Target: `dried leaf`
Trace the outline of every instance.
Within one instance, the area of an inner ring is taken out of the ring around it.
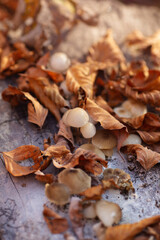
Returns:
[[[40,148],[33,145],[23,145],[11,151],[7,152],[3,152],[3,157],[5,162],[6,168],[13,176],[22,176],[27,175],[31,173],[36,172],[40,167],[43,159],[42,158]],[[31,158],[34,162],[34,165],[28,166],[22,166],[17,163]]]
[[[36,176],[34,177],[39,181],[45,183],[51,183],[55,182],[55,178],[54,178],[53,174],[45,174],[40,171],[35,172]]]
[[[150,218],[144,219],[139,222],[131,224],[125,224],[117,226],[109,227],[108,227],[106,231],[105,240],[125,240],[133,240],[135,236],[143,231],[146,227],[151,226],[151,225],[159,222],[160,220],[160,215],[158,215]]]
[[[78,239],[83,239],[83,209],[81,204],[81,200],[80,199],[76,197],[72,197],[71,200],[69,208],[69,217],[72,224],[73,229],[76,234],[78,237]]]
[[[160,141],[160,132],[155,132],[149,131],[151,132],[143,131],[137,131],[138,135],[139,134],[143,141],[149,145]]]
[[[3,89],[2,96],[3,100],[11,103],[12,106],[16,106],[23,102],[25,102],[26,99],[22,91],[15,87],[9,85],[8,88],[7,87],[4,91]]]
[[[41,129],[44,123],[48,113],[48,109],[44,108],[37,100],[28,93],[27,92],[23,92],[23,93],[27,99],[28,99],[32,102],[28,104],[28,121],[36,124],[37,124]]]
[[[126,152],[130,154],[136,154],[137,158],[137,161],[142,165],[145,170],[149,170],[151,168],[156,164],[160,162],[160,154],[151,150],[146,147],[142,147],[144,146],[137,144],[133,145],[135,144],[131,145],[127,145],[124,150]]]
[[[92,98],[93,96],[93,87],[95,80],[96,76],[96,72],[95,71],[90,64],[86,63],[79,63],[75,65],[71,66],[67,72],[66,81],[67,87],[69,90],[70,91],[76,94],[77,94],[78,91],[80,87],[84,90],[89,98]]]
[[[109,29],[104,37],[103,37],[95,44],[89,49],[89,55],[87,59],[88,62],[96,65],[96,68],[102,70],[108,67],[111,67],[121,62],[125,62],[125,58],[124,58],[123,54],[120,49],[116,43],[113,38],[111,29]]]
[[[51,233],[55,234],[59,234],[65,232],[69,227],[67,219],[63,218],[52,210],[46,206],[44,205],[43,215],[46,222],[50,231],[51,231]]]
[[[98,96],[95,101],[97,105],[98,105],[102,108],[108,112],[112,114],[114,112],[112,108],[109,106],[108,102],[104,100],[101,96]]]
[[[101,126],[105,129],[112,130],[114,130],[114,133],[117,134],[118,140],[118,149],[120,148],[122,143],[128,135],[128,132],[125,126],[121,123],[115,118],[107,111],[100,107],[95,103],[92,100],[88,99],[87,98],[86,109],[91,117],[93,118],[93,120],[100,122]],[[119,137],[118,135],[119,133]]]
[[[66,148],[67,147],[62,145],[58,146],[56,145],[52,145],[50,146],[43,152],[43,156],[46,157],[50,158],[50,159],[54,157],[56,158],[59,157],[63,157],[61,156],[68,154],[66,153],[70,153],[70,151]]]

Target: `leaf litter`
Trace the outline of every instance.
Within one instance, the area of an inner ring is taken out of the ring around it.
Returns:
[[[129,155],[133,155],[146,171],[160,162],[159,146],[160,136],[159,104],[160,96],[160,71],[154,68],[160,67],[159,51],[160,47],[159,41],[160,37],[160,31],[146,38],[141,32],[136,31],[127,36],[125,43],[134,61],[128,63],[122,51],[115,41],[111,29],[96,43],[91,46],[85,62],[73,62],[63,53],[52,54],[51,50],[57,47],[65,31],[70,31],[79,21],[92,26],[98,24],[98,15],[93,15],[83,8],[75,1],[67,0],[65,4],[47,0],[42,6],[40,0],[32,1],[19,1],[2,1],[0,12],[1,23],[0,38],[0,78],[4,79],[9,76],[15,76],[17,80],[17,86],[12,86],[12,82],[2,93],[3,100],[9,102],[13,107],[24,104],[28,108],[28,121],[43,128],[49,110],[58,123],[59,131],[54,137],[54,144],[48,139],[44,139],[44,151],[33,145],[24,145],[10,151],[2,153],[7,171],[15,177],[23,176],[34,173],[37,180],[45,184],[45,194],[50,201],[57,205],[65,205],[69,203],[68,220],[44,205],[43,216],[52,234],[64,233],[65,239],[84,239],[84,218],[98,218],[100,222],[93,227],[98,239],[109,239],[130,240],[149,239],[153,238],[158,240],[160,235],[160,215],[154,216],[133,224],[119,224],[123,211],[117,204],[103,200],[103,193],[110,189],[125,191],[128,195],[134,188],[130,175],[121,169],[113,169],[107,168],[107,157],[111,156],[115,147]],[[39,20],[38,15],[43,14],[43,8],[48,7],[51,17],[47,26]],[[57,177],[52,173],[46,174],[42,172],[52,163],[60,172]],[[143,59],[143,53],[148,54],[149,61],[153,64],[151,69]],[[95,132],[92,137],[84,133],[89,131],[92,123]],[[20,164],[28,159],[33,159],[29,167]],[[141,144],[135,144],[136,140],[131,135],[139,136]],[[94,175],[96,176],[98,185],[93,183]],[[82,146],[78,145],[76,139],[80,138]],[[71,227],[75,236],[67,232]],[[142,57],[138,61],[134,59],[135,55]],[[74,193],[80,197],[72,196]]]

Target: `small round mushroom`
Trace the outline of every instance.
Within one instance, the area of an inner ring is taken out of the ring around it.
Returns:
[[[106,130],[102,129],[97,131],[95,136],[92,139],[92,144],[96,146],[100,149],[112,149],[116,146],[117,142],[116,137],[110,132]]]
[[[96,127],[91,123],[89,122],[87,123],[83,126],[80,128],[81,134],[84,136],[82,137],[89,139],[87,138],[92,138],[96,133]]]
[[[62,73],[66,71],[69,67],[71,63],[70,59],[68,57],[65,53],[61,52],[56,52],[58,53],[54,53],[50,58],[50,62],[49,64],[53,71]]]
[[[51,184],[46,184],[45,187],[45,194],[49,200],[57,205],[64,205],[69,202],[70,196],[70,191],[68,187],[64,184],[58,183],[53,183]]]
[[[138,135],[134,134],[130,134],[125,140],[122,145],[123,146],[124,146],[132,144],[141,144],[142,143],[141,139]]]
[[[137,117],[142,115],[146,113],[147,113],[147,106],[142,103],[138,102],[133,99],[130,99],[126,100],[124,103],[123,101],[122,108],[123,108],[127,111],[129,111],[131,113],[132,117]]]
[[[77,107],[75,108],[70,110],[66,117],[66,121],[69,126],[79,128],[85,125],[89,120],[89,116],[85,110],[81,108]]]
[[[67,119],[67,117],[69,113],[71,110],[70,108],[69,110],[67,110],[64,114],[62,118],[62,120],[65,124],[66,125],[68,126]]]
[[[96,202],[96,213],[98,217],[106,227],[112,226],[113,224],[117,224],[120,220],[122,216],[122,213],[120,208],[119,205],[116,204],[112,202],[110,202],[103,200],[101,200]]]
[[[78,168],[67,168],[69,169],[64,169],[63,171],[59,173],[58,177],[58,181],[59,183],[63,183],[68,186],[71,192],[71,194],[78,194],[82,192],[91,187],[91,177],[87,175],[84,171]]]
[[[121,106],[120,107],[116,107],[113,109],[114,111],[119,117],[124,118],[131,118],[132,116],[131,112]]]
[[[105,160],[105,156],[103,152],[95,146],[92,144],[84,144],[80,146],[80,148],[90,151],[91,151],[101,158]]]
[[[88,219],[92,219],[96,217],[95,205],[96,204],[92,202],[88,204],[85,206],[84,204],[83,209],[83,216]]]

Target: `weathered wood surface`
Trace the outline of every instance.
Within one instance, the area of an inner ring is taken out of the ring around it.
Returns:
[[[34,175],[16,178],[11,176],[6,170],[3,161],[0,159],[0,239],[10,240],[31,239],[45,240],[54,239],[63,239],[62,235],[51,235],[47,228],[42,216],[43,204],[47,202],[44,192],[44,185],[34,179]],[[121,44],[126,34],[135,29],[141,30],[144,34],[151,34],[160,27],[160,8],[156,5],[152,6],[131,4],[127,5],[117,1],[87,0],[80,3],[85,4],[95,11],[100,13],[99,25],[94,27],[90,27],[80,23],[69,33],[57,49],[68,53],[72,59],[83,59],[90,45],[106,32],[107,28],[113,29],[115,39]],[[135,170],[129,171],[128,166],[133,164],[125,161],[116,153],[114,158],[109,162],[109,166],[122,168],[127,171],[131,175],[136,192],[136,196],[131,195],[128,199],[114,191],[107,192],[106,198],[118,203],[121,207],[123,212],[122,222],[134,222],[140,219],[160,213],[160,165],[157,165],[148,172],[143,171],[138,163]],[[8,151],[25,144],[33,144],[38,146],[42,149],[44,138],[51,136],[56,132],[56,122],[50,114],[42,130],[41,130],[33,124],[27,122],[26,112],[22,109],[12,109],[11,106],[0,98],[0,151]],[[87,222],[85,228],[86,237],[93,239],[93,232],[90,227],[90,222]],[[5,80],[0,82],[0,91],[7,87],[11,80]],[[52,165],[49,171],[54,171]],[[63,208],[62,214],[65,212]]]

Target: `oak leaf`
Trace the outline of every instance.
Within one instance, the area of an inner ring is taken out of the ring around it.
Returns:
[[[106,230],[105,240],[125,240],[132,240],[136,239],[134,237],[143,231],[145,228],[150,226],[156,223],[159,223],[160,221],[160,215],[158,215],[150,218],[144,219],[138,222],[131,224],[123,224],[118,226],[108,227]]]
[[[3,152],[3,156],[5,163],[6,169],[14,176],[21,176],[28,175],[28,174],[36,172],[39,168],[40,169],[42,161],[43,161],[39,147],[37,147],[33,145],[23,145],[11,151],[7,152]],[[31,157],[34,162],[34,164],[30,166],[22,166],[17,163],[30,159]]]
[[[137,160],[142,166],[145,170],[149,170],[150,169],[155,165],[160,162],[160,154],[151,150],[146,147],[141,146],[143,145],[135,144],[130,144],[132,145],[127,145],[124,149],[124,151],[130,154],[136,154],[137,158]]]

